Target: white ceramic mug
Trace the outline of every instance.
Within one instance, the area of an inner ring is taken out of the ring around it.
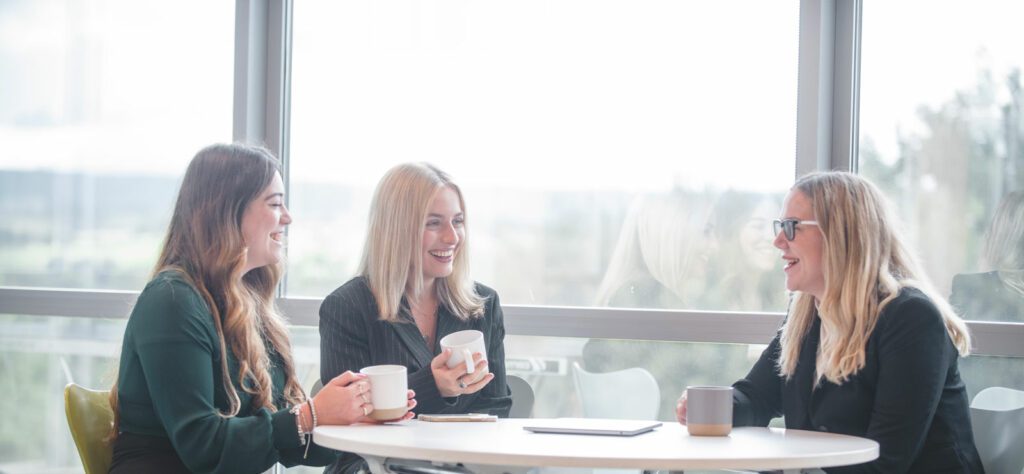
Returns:
[[[696,436],[727,436],[731,431],[733,420],[733,388],[728,386],[687,386],[686,411],[687,429],[690,434]]]
[[[370,383],[371,391],[371,403],[375,409],[368,415],[373,419],[382,421],[398,419],[407,412],[407,399],[408,383],[406,367],[401,365],[379,365],[362,368],[359,373],[367,375]]]
[[[466,370],[466,374],[473,373],[474,369],[473,354],[478,352],[483,356],[483,360],[486,360],[486,351],[483,332],[476,330],[464,330],[447,335],[441,339],[440,344],[442,348],[448,348],[452,350],[451,356],[446,363],[447,367],[452,368],[467,360]],[[478,380],[488,372],[483,369],[474,382]]]

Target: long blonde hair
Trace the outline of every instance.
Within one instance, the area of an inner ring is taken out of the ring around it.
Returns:
[[[839,385],[864,367],[866,360],[866,345],[882,310],[905,287],[917,288],[930,298],[940,312],[951,340],[961,355],[969,354],[970,339],[965,322],[953,312],[948,302],[936,292],[903,242],[888,204],[878,189],[864,178],[845,172],[819,172],[809,174],[799,179],[792,189],[805,195],[812,204],[814,217],[824,237],[822,266],[825,282],[825,291],[816,311],[815,297],[806,293],[795,293],[787,319],[781,330],[780,374],[789,379],[795,372],[803,339],[807,334],[817,312],[822,321],[822,337],[816,361],[818,380],[825,379]]]
[[[983,253],[988,264],[998,272],[1001,280],[1011,289],[1024,297],[1024,192],[1016,191],[1007,194],[1002,198],[986,236]]]
[[[446,173],[429,163],[408,163],[396,166],[388,171],[380,181],[374,194],[370,211],[369,222],[359,273],[365,277],[376,300],[381,320],[396,321],[400,310],[402,296],[408,291],[418,295],[424,289],[422,251],[423,226],[433,197],[443,188],[450,188],[457,194],[464,217],[468,215],[461,190]],[[476,293],[473,281],[469,278],[468,249],[468,217],[466,217],[466,233],[454,257],[453,271],[448,277],[436,280],[435,289],[438,300],[450,313],[463,320],[483,316],[483,298]]]
[[[614,303],[617,295],[632,282],[647,277],[652,278],[668,290],[684,304],[692,304],[691,297],[700,290],[690,287],[693,283],[687,279],[696,272],[694,266],[700,264],[698,251],[707,244],[700,241],[709,237],[705,232],[709,223],[707,217],[709,205],[705,196],[684,194],[678,190],[665,194],[653,194],[641,195],[634,199],[622,226],[619,237],[604,276],[598,288],[596,302],[597,306],[607,306]]]
[[[269,344],[281,360],[286,379],[283,397],[291,405],[306,399],[296,377],[290,344],[284,322],[274,303],[274,292],[284,270],[284,262],[252,269],[244,274],[247,250],[241,229],[243,215],[249,204],[268,187],[281,167],[267,149],[239,144],[218,144],[201,149],[191,162],[185,174],[160,256],[155,267],[154,276],[167,270],[177,273],[197,290],[210,310],[220,345],[221,383],[230,405],[220,416],[233,417],[240,413],[241,403],[231,379],[233,375],[243,391],[252,395],[252,407],[276,410],[272,392],[271,361],[265,343]],[[226,354],[229,347],[239,365],[237,374],[229,374]],[[116,415],[116,382],[110,396]]]

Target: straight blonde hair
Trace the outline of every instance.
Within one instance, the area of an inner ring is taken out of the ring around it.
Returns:
[[[298,404],[306,398],[296,376],[287,329],[273,299],[276,287],[283,274],[284,262],[263,266],[244,273],[247,250],[241,231],[242,218],[247,207],[272,181],[279,168],[277,160],[264,148],[235,144],[204,147],[192,160],[185,174],[154,275],[167,271],[175,272],[195,288],[210,310],[220,345],[221,385],[228,397],[229,407],[219,415],[232,418],[240,412],[241,402],[232,382],[233,376],[243,391],[252,395],[252,408],[277,409],[272,392],[271,362],[266,343],[279,355],[286,379],[283,397],[288,404]],[[117,389],[116,382],[109,397],[115,414],[114,437],[117,432]],[[237,374],[229,373],[226,354],[229,349],[238,361]]]
[[[448,277],[436,280],[435,289],[438,300],[445,308],[459,319],[465,320],[483,316],[483,298],[476,292],[474,284],[469,275],[468,250],[468,214],[461,190],[446,173],[429,163],[406,163],[394,167],[385,174],[377,186],[371,205],[367,235],[359,270],[359,274],[365,277],[377,303],[381,321],[397,322],[401,306],[401,299],[407,292],[417,296],[424,290],[422,248],[423,230],[432,200],[441,189],[447,188],[456,192],[466,223],[466,233],[453,260],[453,271]]]
[[[986,236],[983,253],[986,261],[993,269],[997,271],[1000,278],[1006,285],[1020,295],[1024,297],[1024,192],[1018,191],[1006,194],[1001,200]]]
[[[781,330],[780,374],[789,379],[795,372],[802,344],[817,313],[822,321],[822,336],[816,362],[816,383],[824,379],[840,385],[865,366],[867,342],[884,307],[897,296],[902,288],[911,287],[919,289],[935,304],[943,319],[950,338],[961,355],[966,357],[970,348],[970,337],[964,321],[955,314],[947,301],[936,292],[903,242],[888,204],[878,189],[864,178],[845,172],[818,172],[801,177],[791,189],[805,195],[812,203],[814,217],[823,236],[823,268],[825,290],[822,301],[816,303],[813,295],[796,292],[787,319]]]

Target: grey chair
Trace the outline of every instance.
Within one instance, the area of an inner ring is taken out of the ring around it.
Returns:
[[[660,390],[657,381],[650,372],[642,368],[631,368],[623,370],[603,373],[593,373],[585,370],[577,363],[573,363],[574,380],[579,399],[582,405],[584,418],[607,418],[652,420],[656,419],[660,403]]]
[[[506,375],[506,382],[511,392],[512,400],[512,404],[509,416],[512,418],[531,418],[535,397],[532,386],[524,378],[514,375]]]
[[[1024,391],[1001,387],[989,387],[978,393],[973,399],[970,406],[972,428],[977,448],[986,472],[990,474],[1021,474],[1024,470]]]

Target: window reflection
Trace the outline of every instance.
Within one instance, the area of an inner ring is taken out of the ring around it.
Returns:
[[[958,274],[954,277],[950,301],[965,319],[1024,322],[1024,192],[1017,191],[1004,195],[986,234],[983,250],[983,259],[988,271],[981,273]]]
[[[910,0],[904,2],[874,3],[864,9],[859,169],[892,199],[931,279],[967,320],[1024,321],[1024,295],[1021,229],[1020,193],[1024,186],[1024,86],[1020,77],[1024,62],[1024,43],[1019,42],[1019,28],[1014,19],[1024,13],[1024,3],[992,0],[976,1],[969,10],[944,3]],[[934,21],[917,21],[925,10]],[[950,25],[956,25],[955,34],[951,34]]]

